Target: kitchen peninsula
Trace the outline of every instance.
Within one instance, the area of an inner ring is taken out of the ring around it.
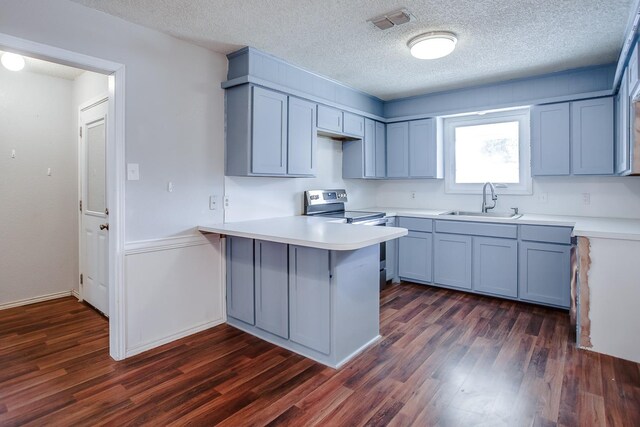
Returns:
[[[379,243],[405,236],[408,232],[403,228],[346,224],[339,219],[297,216],[203,226],[198,229],[204,233],[214,233],[226,236],[227,322],[237,328],[334,368],[338,368],[379,338]]]

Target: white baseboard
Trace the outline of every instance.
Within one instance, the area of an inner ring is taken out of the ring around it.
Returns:
[[[82,299],[80,297],[79,291],[74,289],[74,290],[70,291],[72,292],[72,296],[73,296],[78,299],[78,301],[82,302]]]
[[[225,320],[221,318],[181,331],[167,337],[154,341],[126,350],[125,358],[133,356],[168,343],[188,336],[225,323]]]
[[[36,303],[56,299],[71,296],[76,296],[76,291],[72,290],[64,291],[31,298],[29,298],[12,302],[0,304],[0,310],[2,310]]]

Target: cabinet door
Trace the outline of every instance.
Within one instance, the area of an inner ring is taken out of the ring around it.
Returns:
[[[408,163],[409,155],[409,127],[408,122],[401,122],[397,123],[392,123],[387,125],[387,177],[392,178],[408,178],[409,174],[409,167]]]
[[[565,103],[555,104],[531,107],[531,144],[532,166],[532,175],[536,176],[553,175],[567,175],[571,174],[570,161],[570,103]]]
[[[287,95],[258,87],[253,87],[252,148],[252,174],[286,175],[287,169],[287,121],[288,117],[287,110]]]
[[[571,121],[572,163],[573,173],[577,175],[605,175],[613,173],[614,164],[613,97],[571,102]]]
[[[343,112],[343,121],[344,119],[343,128],[343,133],[346,134],[361,137],[364,135],[364,131],[365,121],[364,117],[351,113]]]
[[[632,45],[632,53],[628,65],[628,89],[629,93],[633,92],[637,84],[639,75],[639,69],[638,65],[639,61],[638,48],[640,44],[638,41]]]
[[[375,122],[375,176],[378,178],[384,178],[386,175],[386,127],[384,123],[379,122]]]
[[[431,233],[413,232],[410,231],[407,236],[401,237],[399,240],[398,260],[399,264],[399,276],[403,278],[416,280],[424,282],[432,282],[432,250],[433,238]]]
[[[397,277],[397,269],[398,247],[397,243],[398,239],[393,239],[386,242],[386,262],[386,280],[392,280]],[[393,217],[388,219],[387,226],[393,227],[397,226],[397,218]]]
[[[472,244],[472,240],[471,236],[437,233],[434,236],[434,283],[465,289],[471,289]]]
[[[317,105],[317,126],[318,128],[338,133],[342,133],[343,129],[342,118],[342,112],[340,110],[322,105]]]
[[[411,178],[435,178],[437,173],[437,150],[436,127],[435,119],[426,119],[409,122],[409,174]]]
[[[570,287],[570,246],[545,243],[525,242],[520,242],[519,257],[519,295],[521,300],[550,304],[562,307],[569,307]]]
[[[364,149],[364,177],[369,178],[374,178],[376,175],[376,149],[375,145],[376,141],[376,122],[370,119],[365,119],[364,128],[363,151]]]
[[[290,245],[289,250],[290,263],[289,268],[289,301],[290,323],[290,340],[325,354],[330,354],[330,340],[331,308],[330,310],[331,286],[329,260],[329,251],[318,249]]]
[[[316,122],[316,104],[294,97],[289,97],[288,112],[288,173],[292,175],[314,175],[315,171],[315,154],[317,137]]]
[[[251,325],[255,325],[254,300],[254,247],[253,240],[239,237],[227,237],[226,259],[227,265],[227,296],[227,314],[232,317],[242,321]]]
[[[288,300],[288,248],[287,244],[255,240],[255,247],[255,323],[257,327],[286,339],[289,335]]]
[[[624,174],[630,171],[630,147],[629,104],[628,81],[627,70],[622,77],[619,93],[616,102],[616,127],[615,174]]]
[[[473,289],[478,292],[487,293],[501,296],[514,297],[518,296],[518,273],[517,265],[518,261],[517,244],[517,240],[482,237],[473,237]]]

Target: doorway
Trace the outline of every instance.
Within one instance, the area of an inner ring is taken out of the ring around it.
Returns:
[[[99,295],[94,301],[96,306],[101,304],[109,318],[109,353],[116,361],[125,358],[124,287],[124,144],[124,86],[125,72],[124,65],[0,33],[0,50],[103,74],[108,76],[108,102],[103,103],[102,108],[106,108],[106,120],[89,123],[86,131],[92,132],[92,138],[104,132],[104,189],[102,194],[105,209],[102,213],[102,217],[95,215],[97,229],[105,233],[98,233],[92,243],[100,242],[94,246],[95,260],[100,256],[107,259],[101,272],[96,261],[92,273],[97,285],[91,288],[90,295]],[[94,203],[92,212],[97,213],[100,206]],[[75,129],[78,122],[72,124]],[[101,193],[96,190],[94,196]],[[104,220],[97,224],[98,219]],[[100,230],[101,224],[105,229]],[[108,238],[106,232],[108,227]],[[84,275],[82,279],[84,286]]]

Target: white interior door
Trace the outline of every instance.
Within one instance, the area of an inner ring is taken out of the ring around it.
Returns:
[[[80,262],[81,274],[81,295],[83,299],[107,316],[109,312],[108,271],[108,216],[106,170],[106,142],[108,98],[105,98],[81,110],[79,118],[80,136],[81,202]]]

